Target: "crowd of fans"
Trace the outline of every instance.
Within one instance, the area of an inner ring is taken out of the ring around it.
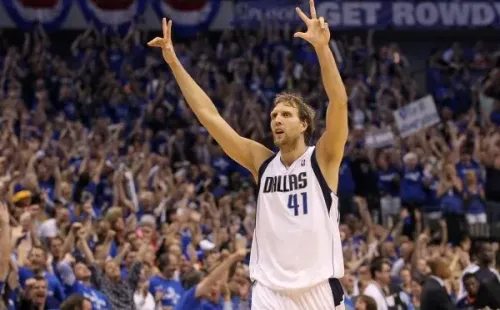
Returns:
[[[0,129],[0,189],[3,201],[0,211],[0,280],[6,279],[1,292],[3,306],[8,309],[73,309],[71,305],[86,309],[174,309],[186,292],[229,259],[232,268],[220,271],[218,280],[196,291],[196,297],[203,297],[202,309],[250,309],[251,284],[244,250],[250,246],[255,219],[256,189],[250,174],[226,156],[197,121],[158,54],[145,48],[148,34],[133,26],[125,37],[109,37],[92,27],[77,37],[71,45],[52,41],[40,26],[24,36],[24,45],[18,46],[0,36]],[[479,43],[472,49],[455,44],[446,51],[435,50],[429,58],[427,85],[419,85],[413,77],[411,64],[397,44],[375,45],[373,32],[369,32],[365,43],[358,37],[336,40],[336,53],[349,97],[350,134],[341,168],[338,193],[346,273],[342,280],[346,309],[430,309],[422,295],[422,285],[430,274],[443,278],[450,298],[460,309],[500,308],[494,292],[500,292],[498,242],[471,240],[471,228],[488,226],[487,204],[500,202],[500,74],[496,55]],[[301,40],[292,40],[290,26],[280,29],[270,26],[257,31],[230,30],[213,40],[203,35],[175,45],[177,55],[220,110],[226,120],[242,135],[272,145],[268,112],[276,94],[282,91],[298,91],[316,112],[321,133],[327,104],[314,51]],[[366,148],[365,137],[370,131],[394,127],[393,111],[428,93],[433,95],[443,122],[404,139],[396,138],[392,146],[376,149]],[[435,264],[437,256],[445,259],[446,264]]]

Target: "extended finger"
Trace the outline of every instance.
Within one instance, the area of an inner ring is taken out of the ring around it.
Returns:
[[[157,37],[147,43],[149,45],[147,46],[156,47],[161,47],[163,42],[163,39],[159,37]]]
[[[297,7],[296,10],[296,11],[301,19],[306,23],[308,23],[310,20],[301,9]]]
[[[300,38],[305,39],[306,37],[306,33],[302,32],[296,32],[294,35],[295,38]]]
[[[319,20],[320,24],[320,28],[323,29],[325,28],[325,22],[323,17],[320,17]]]
[[[171,34],[172,30],[171,32],[172,26],[172,20],[169,20],[167,26],[167,35],[166,39],[171,40]]]
[[[168,29],[167,22],[166,18],[163,18],[162,21],[163,37],[165,39],[169,38],[168,37]]]
[[[315,0],[311,0],[309,1],[310,7],[311,17],[312,19],[316,19],[317,17],[314,1]]]

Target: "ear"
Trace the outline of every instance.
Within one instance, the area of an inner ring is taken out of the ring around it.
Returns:
[[[302,128],[301,131],[303,133],[307,130],[308,126],[307,122],[305,121],[301,121]]]

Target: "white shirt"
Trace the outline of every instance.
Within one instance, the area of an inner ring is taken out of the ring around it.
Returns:
[[[143,294],[136,292],[134,295],[134,302],[138,310],[155,310],[156,306],[154,298],[151,293],[147,293],[146,297],[145,298]]]
[[[372,297],[375,301],[377,305],[377,310],[388,310],[389,305],[385,295],[381,287],[374,281],[371,281],[367,286],[363,292],[363,294]],[[394,299],[392,303],[394,304]]]
[[[340,238],[339,223],[338,198],[328,187],[321,173],[315,156],[314,147],[309,147],[291,166],[285,167],[281,160],[280,152],[264,162],[259,172],[259,187],[256,216],[256,222],[250,260],[250,274],[251,278],[274,290],[291,290],[308,288],[333,278],[341,278],[344,274],[343,252]]]
[[[52,218],[45,221],[40,225],[38,230],[40,238],[52,238],[57,236],[58,234],[58,230],[56,220]]]

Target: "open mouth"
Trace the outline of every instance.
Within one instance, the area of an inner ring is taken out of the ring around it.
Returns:
[[[281,129],[277,129],[276,131],[275,129],[275,134],[282,134],[285,132]]]

